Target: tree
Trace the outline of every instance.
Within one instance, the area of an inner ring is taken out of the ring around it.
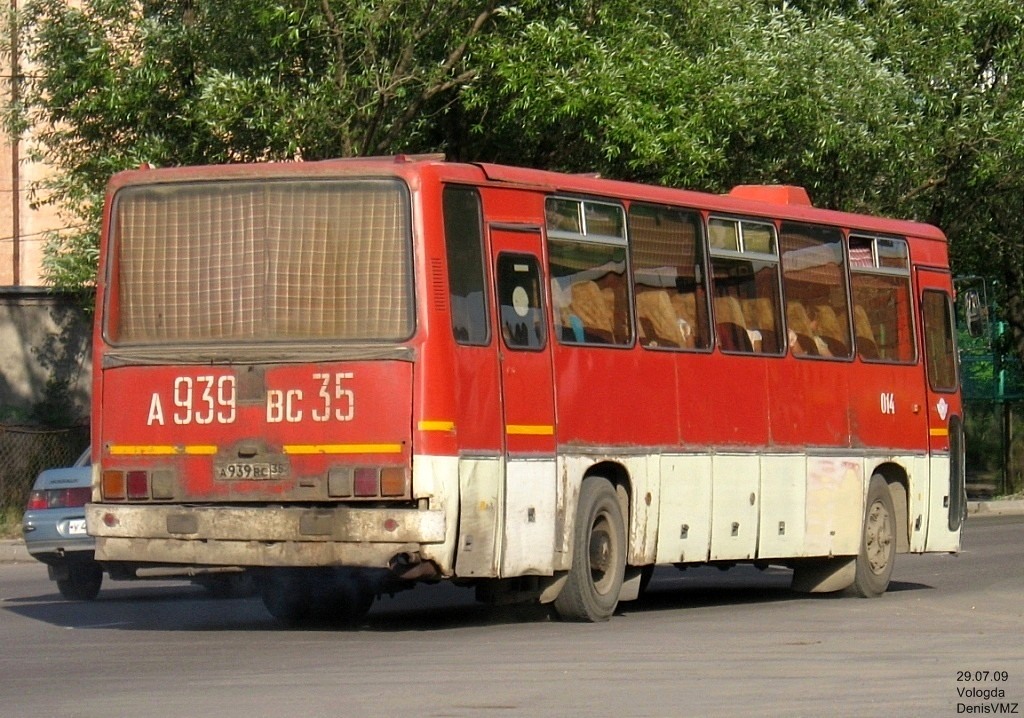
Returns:
[[[716,191],[741,183],[782,182],[804,185],[819,206],[929,220],[948,231],[956,271],[996,277],[1019,353],[1024,356],[1024,247],[1015,229],[1024,201],[1024,16],[1015,0],[595,0],[476,2],[465,0],[244,0],[84,0],[73,8],[61,0],[30,0],[20,19],[21,41],[36,72],[23,79],[22,104],[8,125],[34,128],[37,151],[60,172],[41,199],[62,205],[79,229],[50,242],[50,275],[57,283],[80,285],[93,275],[101,191],[111,172],[145,162],[159,165],[440,151],[455,159],[500,161]]]
[[[748,182],[784,182],[804,185],[817,205],[934,222],[948,233],[954,271],[995,279],[996,298],[1011,328],[1018,355],[1024,357],[1024,246],[1018,226],[1024,204],[1024,14],[1017,0],[901,0],[843,1],[676,0],[666,3],[580,3],[575,12],[508,12],[502,43],[481,47],[476,59],[485,58],[490,70],[464,91],[467,107],[476,110],[476,135],[489,140],[474,147],[475,155],[577,171],[588,168],[612,176],[717,191]]]
[[[995,281],[995,299],[1010,327],[1017,355],[1024,357],[1024,243],[1019,227],[1024,204],[1024,14],[1017,0],[883,0],[865,3],[849,3],[851,17],[863,25],[876,44],[875,55],[906,79],[914,102],[908,115],[915,181],[879,204],[879,209],[925,220],[942,227],[949,236],[953,265],[958,274],[983,276]]]
[[[64,0],[30,0],[22,13],[9,19],[7,37],[15,22],[26,65],[35,70],[21,78],[20,103],[6,119],[14,132],[31,128],[35,155],[58,171],[37,197],[62,208],[72,229],[49,238],[46,263],[49,278],[58,286],[76,288],[90,284],[95,274],[97,240],[104,185],[113,172],[143,163],[173,165],[279,159],[305,159],[431,150],[433,119],[477,73],[464,65],[469,44],[487,28],[496,11],[496,0],[470,3],[459,0],[304,1],[240,0],[200,3],[189,0],[86,0],[71,5]]]
[[[786,182],[806,185],[819,205],[870,210],[886,186],[907,182],[905,117],[913,102],[905,79],[874,57],[872,41],[855,20],[828,12],[812,17],[794,8],[772,8],[753,0],[678,1],[671,3],[602,3],[575,13],[557,12],[546,18],[520,10],[509,12],[501,43],[481,47],[474,59],[485,59],[490,69],[463,93],[469,109],[481,108],[476,132],[491,139],[474,153],[502,160],[527,157],[530,164],[578,170],[584,157],[586,167],[612,176],[718,191],[746,182]]]

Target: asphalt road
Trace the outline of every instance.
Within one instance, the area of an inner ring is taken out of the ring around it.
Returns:
[[[421,587],[378,603],[359,630],[284,628],[267,615],[258,599],[215,600],[187,583],[107,583],[95,603],[61,601],[42,564],[0,564],[0,715],[5,718],[209,716],[219,718],[274,716],[473,716],[920,716],[930,718],[974,714],[1024,714],[1024,516],[971,519],[961,555],[899,556],[890,591],[880,599],[808,597],[788,591],[789,571],[740,567],[729,571],[659,569],[643,599],[624,606],[612,622],[594,625],[564,624],[475,604],[471,592],[445,585]]]

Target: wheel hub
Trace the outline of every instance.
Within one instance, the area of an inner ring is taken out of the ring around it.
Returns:
[[[866,546],[866,555],[872,572],[878,575],[882,574],[888,566],[890,561],[893,536],[891,517],[882,502],[875,502],[871,507],[867,517],[865,530]]]
[[[610,572],[613,552],[612,539],[607,523],[602,519],[598,519],[592,528],[589,547],[589,557],[591,573],[594,584],[600,589],[602,582]]]

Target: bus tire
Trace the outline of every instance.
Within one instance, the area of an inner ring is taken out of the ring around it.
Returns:
[[[309,584],[302,570],[280,568],[267,571],[260,577],[259,588],[262,601],[268,612],[276,619],[288,625],[297,625],[307,619],[311,613],[312,601]]]
[[[339,627],[352,628],[359,626],[370,610],[376,598],[375,593],[366,577],[358,570],[341,567],[316,569],[312,573],[310,594],[311,600],[310,619]]]
[[[560,618],[567,621],[595,622],[608,620],[616,610],[625,572],[626,538],[625,525],[620,504],[614,486],[604,477],[589,477],[582,483],[573,536],[573,555],[567,581],[554,602],[555,611]]]
[[[896,518],[892,497],[885,479],[878,474],[871,478],[868,490],[860,551],[857,558],[855,579],[852,588],[853,593],[862,597],[872,598],[881,596],[888,587],[893,569],[897,545]]]

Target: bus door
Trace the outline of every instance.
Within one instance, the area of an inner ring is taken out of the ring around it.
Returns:
[[[917,279],[923,336],[925,376],[927,403],[929,470],[930,477],[928,522],[925,547],[926,551],[959,550],[960,532],[966,506],[962,409],[960,401],[951,278],[949,272],[917,269]]]
[[[489,239],[496,304],[497,329],[505,475],[503,498],[504,509],[500,570],[502,576],[551,573],[554,565],[555,525],[557,491],[555,477],[555,417],[552,363],[541,257],[542,234],[536,225],[489,225]]]

